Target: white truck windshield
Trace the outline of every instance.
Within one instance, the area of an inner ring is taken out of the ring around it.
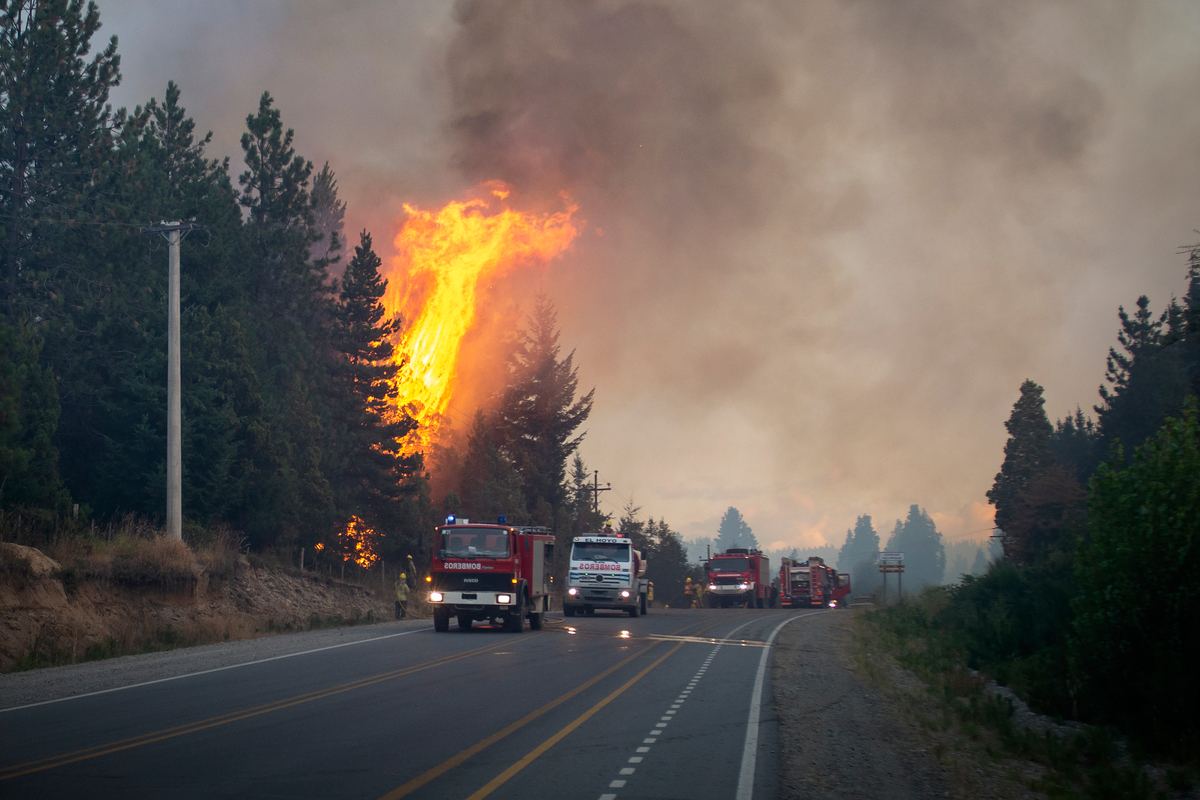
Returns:
[[[631,548],[629,544],[603,543],[592,543],[574,542],[571,557],[572,561],[610,561],[620,563],[628,563],[630,559]]]

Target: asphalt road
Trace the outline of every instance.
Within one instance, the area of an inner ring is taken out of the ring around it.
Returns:
[[[579,798],[586,800],[649,798],[775,798],[777,785],[777,754],[765,644],[782,623],[797,624],[824,612],[753,610],[657,610],[636,620],[613,613],[565,620],[553,614],[543,631],[514,634],[486,628],[435,634],[429,621],[373,626],[364,639],[316,649],[299,635],[292,652],[189,674],[186,660],[175,659],[170,676],[66,699],[59,698],[0,709],[0,797],[317,798]]]

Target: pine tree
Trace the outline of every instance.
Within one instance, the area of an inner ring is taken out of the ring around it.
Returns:
[[[857,594],[866,594],[873,590],[879,579],[876,563],[880,552],[880,537],[874,528],[871,516],[863,514],[856,519],[855,527],[847,533],[846,541],[839,553],[837,561],[838,569],[851,573],[852,586]]]
[[[393,360],[392,338],[400,326],[399,320],[389,318],[381,302],[387,287],[379,272],[381,261],[372,248],[372,237],[364,229],[343,277],[335,318],[334,346],[341,360],[334,376],[334,417],[329,424],[339,433],[326,442],[323,456],[335,493],[341,522],[355,514],[384,532],[396,524],[398,513],[395,505],[412,492],[412,479],[421,467],[419,455],[402,455],[399,444],[415,426],[413,418],[394,408],[395,394],[393,384],[397,368]]]
[[[1005,446],[1005,458],[991,488],[987,494],[988,501],[996,508],[995,521],[1001,532],[1005,555],[1019,561],[1018,554],[1024,552],[1018,533],[1012,527],[1020,497],[1027,489],[1032,480],[1052,464],[1050,445],[1052,429],[1044,409],[1043,388],[1031,380],[1025,380],[1020,388],[1020,395],[1005,426],[1010,436]]]
[[[478,411],[468,436],[466,451],[463,459],[459,490],[460,512],[472,519],[491,520],[503,514],[513,524],[525,522],[521,478],[500,445],[495,420]],[[559,542],[569,544],[569,538]]]
[[[679,606],[684,605],[683,586],[690,570],[686,550],[680,535],[669,526],[665,519],[661,519],[648,525],[647,536],[651,543],[651,556],[647,566],[647,577],[654,582],[656,602]]]
[[[309,187],[312,165],[293,151],[294,132],[285,128],[269,93],[262,94],[256,114],[250,115],[241,142],[247,169],[239,176],[241,204],[247,211],[246,238],[255,310],[253,335],[259,347],[255,360],[262,387],[265,417],[252,451],[255,459],[249,471],[248,492],[259,500],[241,523],[254,542],[267,545],[280,537],[292,542],[315,539],[343,524],[321,446],[330,439],[339,403],[324,390],[331,385],[331,376],[341,369],[332,341],[336,308],[324,260],[310,260],[310,248],[321,236],[315,229]]]
[[[343,232],[346,203],[339,199],[337,181],[327,161],[313,180],[311,198],[315,236],[309,250],[309,262],[333,264],[340,260],[343,243]]]
[[[1070,471],[1081,484],[1086,484],[1099,463],[1101,442],[1099,432],[1094,422],[1078,406],[1074,414],[1057,421],[1050,440],[1050,450],[1054,461]]]
[[[97,174],[111,150],[108,93],[120,80],[115,37],[90,60],[91,40],[101,26],[96,5],[75,0],[11,0],[0,6],[0,229],[0,272],[5,298],[4,309],[12,325],[20,318],[49,320],[63,313],[62,287],[72,283],[67,274],[86,266],[86,247],[63,247],[91,239],[96,232],[64,225],[71,219],[93,218],[94,188]]]
[[[717,552],[726,552],[731,548],[737,548],[758,549],[758,542],[751,528],[746,522],[737,508],[730,506],[724,514],[718,528],[717,540],[714,546]]]
[[[887,545],[888,551],[905,553],[905,583],[915,590],[924,586],[941,584],[945,571],[945,550],[941,536],[930,516],[918,505],[912,504],[904,521],[897,521]]]
[[[539,297],[526,329],[521,333],[509,358],[507,383],[500,406],[500,428],[504,445],[522,479],[525,510],[532,520],[551,525],[566,502],[566,462],[578,447],[584,436],[579,429],[591,412],[594,389],[576,400],[578,380],[573,351],[561,358],[556,313],[548,298]]]
[[[49,370],[39,363],[40,343],[33,331],[26,327],[19,329],[10,328],[0,316],[0,509],[16,507],[41,508],[64,512],[69,499],[58,473],[58,453],[54,443],[59,411],[54,383]]]
[[[1156,318],[1150,310],[1148,297],[1143,295],[1138,298],[1134,315],[1128,314],[1123,306],[1117,311],[1121,326],[1117,337],[1121,349],[1110,348],[1106,364],[1106,384],[1098,388],[1102,403],[1095,407],[1106,451],[1119,440],[1129,453],[1153,433],[1167,417],[1180,411],[1191,385],[1185,340],[1188,313],[1174,301]]]

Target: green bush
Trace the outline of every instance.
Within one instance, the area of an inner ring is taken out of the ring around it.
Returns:
[[[1074,671],[1081,677],[1083,704],[1088,714],[1119,725],[1154,747],[1186,756],[1200,751],[1200,685],[1194,675],[1200,659],[1200,433],[1200,414],[1193,399],[1181,419],[1171,419],[1125,464],[1120,452],[1093,477],[1089,502],[1089,538],[1081,544],[1077,566],[1078,592],[1070,651]]]

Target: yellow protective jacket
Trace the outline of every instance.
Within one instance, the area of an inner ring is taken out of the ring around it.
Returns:
[[[396,581],[395,588],[396,600],[402,602],[407,602],[409,595],[409,589],[406,581],[401,579]]]

